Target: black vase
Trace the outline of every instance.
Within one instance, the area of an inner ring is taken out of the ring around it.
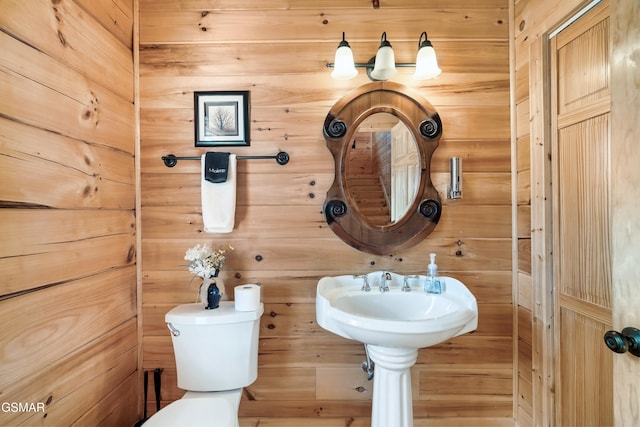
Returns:
[[[221,296],[219,289],[214,280],[209,286],[207,290],[207,306],[204,308],[208,310],[211,309],[215,309],[219,307],[219,303]]]

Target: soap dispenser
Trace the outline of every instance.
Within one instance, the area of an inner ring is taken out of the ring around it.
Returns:
[[[427,276],[425,281],[424,290],[425,292],[433,294],[440,294],[444,292],[444,286],[442,280],[438,276],[438,268],[435,262],[436,253],[430,253],[430,263],[427,268]]]

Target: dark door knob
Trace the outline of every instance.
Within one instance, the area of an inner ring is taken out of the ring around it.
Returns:
[[[622,332],[612,331],[605,332],[604,339],[605,343],[609,349],[617,353],[624,353],[628,351],[635,356],[640,357],[640,330],[632,327],[627,327],[622,330]]]

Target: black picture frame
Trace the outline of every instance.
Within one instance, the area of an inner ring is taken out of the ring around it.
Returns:
[[[250,91],[195,91],[194,96],[194,111],[195,147],[229,146],[250,146]]]

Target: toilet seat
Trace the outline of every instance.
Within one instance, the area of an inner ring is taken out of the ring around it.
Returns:
[[[204,397],[202,398],[190,398],[177,400],[168,405],[152,416],[144,423],[144,427],[175,427],[179,426],[200,427],[238,427],[237,414],[231,403],[226,399],[218,397]]]

